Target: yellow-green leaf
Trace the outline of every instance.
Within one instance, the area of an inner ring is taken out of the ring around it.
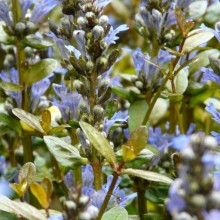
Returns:
[[[23,197],[25,192],[26,192],[27,188],[27,183],[28,182],[24,181],[20,183],[14,183],[10,184],[10,186],[19,196],[21,198]]]
[[[23,86],[8,82],[2,82],[1,85],[2,89],[4,89],[6,91],[15,92],[19,92],[23,90]]]
[[[106,138],[99,131],[89,124],[85,122],[79,122],[80,126],[82,129],[85,135],[88,139],[94,148],[104,157],[105,157],[108,162],[114,167],[115,167],[116,163],[116,156],[110,144]]]
[[[18,182],[21,183],[25,180],[26,181],[28,186],[33,182],[34,177],[36,173],[36,168],[34,164],[30,162],[27,162],[29,163],[24,164],[21,168],[18,175]]]
[[[40,204],[44,209],[47,209],[49,206],[49,202],[48,198],[47,193],[42,185],[38,184],[40,183],[33,182],[30,186],[30,189],[32,193],[36,198]]]
[[[24,122],[29,126],[35,130],[43,134],[45,133],[39,121],[39,118],[36,116],[23,110],[18,108],[13,108],[15,109],[12,109],[13,114],[17,116],[20,120]]]
[[[142,170],[137,169],[133,169],[129,168],[127,169],[125,169],[121,171],[122,174],[126,174],[142,178],[150,181],[154,181],[163,183],[167,184],[171,184],[173,181],[172,179],[168,177],[161,174],[155,172]]]
[[[0,195],[0,210],[14,214],[20,218],[22,217],[23,218],[30,220],[45,220],[47,219],[39,210],[32,206],[24,202],[17,201],[13,201],[6,197],[2,195]]]

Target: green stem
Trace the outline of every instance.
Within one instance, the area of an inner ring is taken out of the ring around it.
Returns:
[[[102,170],[102,166],[97,156],[97,152],[95,148],[93,146],[92,148],[92,159],[91,164],[93,168],[94,176],[94,186],[95,190],[98,190],[102,188],[103,179]],[[96,72],[94,72],[91,74],[90,81],[90,93],[89,100],[90,108],[91,120],[91,124],[95,125],[94,116],[94,108],[96,104],[96,90],[97,76]]]
[[[23,79],[23,72],[25,61],[25,54],[23,48],[21,47],[21,43],[19,39],[16,39],[16,50],[17,68],[19,76],[19,85],[22,85],[24,88],[22,92],[22,101],[21,105],[22,109],[28,111],[28,101],[29,99],[27,89],[25,85],[25,83]],[[23,149],[24,155],[24,163],[29,162],[33,162],[34,158],[33,155],[33,150],[32,145],[31,136],[25,136],[23,133],[22,142]],[[14,24],[15,24],[20,21],[20,20],[22,17],[22,13],[21,6],[19,0],[12,0],[12,8]]]
[[[169,79],[169,76],[166,76],[160,87],[157,92],[153,98],[153,100],[151,102],[147,112],[145,116],[142,124],[145,125],[146,125],[147,121],[148,123],[149,118],[154,106],[155,106],[155,104],[161,93]]]
[[[82,171],[81,166],[77,166],[75,170],[73,170],[73,174],[76,185],[77,186],[82,186]],[[75,133],[75,130],[71,128],[70,127],[69,133],[71,140],[72,145],[78,144],[77,143],[77,137]]]
[[[99,212],[99,214],[96,220],[101,220],[102,216],[103,215],[105,211],[109,201],[111,197],[113,191],[117,182],[119,175],[116,171],[113,176],[113,179],[108,191],[105,198],[103,203]]]

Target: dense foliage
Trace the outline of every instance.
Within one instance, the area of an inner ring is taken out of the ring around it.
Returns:
[[[9,219],[50,220],[117,220],[135,219],[162,220],[220,220],[220,155],[219,151],[220,139],[219,127],[220,121],[220,2],[216,0],[83,0],[0,0],[0,215],[1,220]]]

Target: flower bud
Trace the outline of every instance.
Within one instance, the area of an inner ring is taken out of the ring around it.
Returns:
[[[18,22],[17,24],[16,22],[15,29],[18,33],[23,33],[26,27],[27,26],[23,23],[21,22]]]
[[[98,40],[104,36],[104,30],[102,26],[97,25],[93,28],[92,32],[92,35],[95,40]]]
[[[89,201],[89,197],[85,196],[81,196],[79,199],[79,204],[82,205],[86,205]]]
[[[140,89],[144,88],[143,87],[143,83],[140,81],[136,81],[135,84],[136,87]]]
[[[94,120],[96,121],[100,121],[102,119],[104,114],[104,109],[99,105],[97,105],[95,106],[93,112],[94,110]]]
[[[105,27],[109,22],[108,16],[104,15],[102,15],[99,19],[99,24],[103,27]]]
[[[86,64],[86,68],[88,72],[92,72],[92,71],[94,67],[94,63],[92,61],[88,61]]]
[[[215,208],[219,209],[220,207],[220,192],[216,191],[215,191],[211,192],[211,193],[208,199],[208,204],[210,208]]]
[[[83,28],[87,25],[88,21],[87,22],[86,18],[82,17],[78,17],[77,20],[77,24],[82,28]]]
[[[27,31],[30,35],[31,34],[37,31],[37,29],[36,25],[32,22],[28,21],[26,24]]]
[[[206,138],[205,136],[204,143],[204,147],[210,150],[212,150],[216,149],[218,145],[216,139],[214,137],[208,136]]]
[[[197,194],[191,197],[191,204],[195,207],[199,209],[201,209],[205,207],[206,203],[206,199],[203,195],[199,194]]]
[[[70,201],[65,201],[64,204],[65,205],[67,209],[71,210],[75,210],[77,207],[75,203],[76,202]]]

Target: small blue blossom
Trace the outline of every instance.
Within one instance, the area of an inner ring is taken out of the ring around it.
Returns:
[[[68,91],[64,83],[60,84],[62,85],[54,84],[53,85],[54,90],[59,97],[60,99],[60,101],[55,98],[54,99],[52,103],[59,108],[62,114],[64,120],[67,121],[71,119],[77,119],[78,115],[77,108],[82,98],[82,96],[76,92],[70,93]]]
[[[201,80],[202,83],[205,83],[210,80],[211,81],[215,82],[220,85],[220,76],[218,74],[214,73],[214,72],[211,68],[207,68],[203,67],[200,69],[200,72],[204,72],[203,73]]]
[[[99,8],[101,8],[99,9],[103,8],[108,5],[111,1],[112,0],[96,0],[93,4]]]
[[[184,135],[179,135],[181,136],[175,137],[173,139],[173,148],[179,151],[183,150],[184,148],[189,147],[190,140],[188,136]]]
[[[49,87],[50,85],[50,81],[49,77],[48,77],[44,79],[39,81],[36,83],[32,85],[31,90],[31,105],[32,111],[35,111],[39,103],[41,97],[46,91]]]
[[[53,215],[50,217],[46,219],[48,220],[63,220],[63,215],[61,214],[57,214]]]
[[[0,176],[4,174],[6,167],[6,160],[4,156],[0,156]]]
[[[206,106],[205,110],[210,113],[213,117],[211,118],[220,124],[220,114],[215,108],[213,103],[210,103],[210,104]]]
[[[1,78],[3,82],[12,83],[18,85],[19,83],[19,79],[17,70],[15,68],[11,68],[9,71],[9,74],[8,74],[4,71],[3,70],[0,74],[0,78]],[[10,96],[15,100],[17,107],[21,107],[21,92],[8,92],[9,97]]]
[[[12,25],[12,21],[9,15],[9,9],[7,5],[6,6],[5,2],[1,1],[0,4],[0,20],[2,20],[7,24],[5,25],[10,26]]]
[[[34,2],[34,0],[20,0],[21,7],[22,13],[22,17],[25,18],[25,16],[27,12],[27,11],[31,6]]]
[[[178,5],[176,6],[180,6],[179,7],[184,9],[188,7],[194,0],[178,0],[176,4]]]
[[[112,126],[117,122],[126,122],[129,116],[128,115],[128,111],[123,111],[125,112],[120,111],[116,113],[115,113],[111,119],[109,120],[106,118],[104,118],[103,125],[103,130],[106,134],[107,135],[108,135]]]
[[[77,45],[77,49],[79,50],[82,55],[86,56],[86,50],[85,46],[86,42],[85,37],[85,31],[81,30],[75,30],[73,33],[73,35],[75,39]]]
[[[129,28],[126,24],[122,24],[124,25],[121,25],[115,29],[113,29],[112,25],[111,27],[108,34],[103,40],[105,43],[106,41],[107,47],[108,48],[111,44],[115,44],[117,42],[114,42],[120,38],[116,35],[119,33],[123,31],[125,31],[129,29]]]
[[[205,212],[204,214],[205,220],[219,220],[220,218],[220,210],[219,210],[215,209],[217,210],[212,210],[209,212]]]
[[[58,0],[40,0],[42,1],[38,1],[38,2],[35,6],[33,10],[31,15],[30,20],[31,21],[36,24],[40,22],[45,15],[46,15],[55,7],[60,3]]]
[[[14,191],[10,188],[9,183],[9,182],[3,179],[1,180],[0,181],[0,195],[3,195],[8,197],[12,196],[13,192]]]
[[[210,28],[206,27],[203,23],[200,27],[201,29],[212,32],[220,43],[220,22],[217,22],[215,25],[215,29]]]
[[[172,184],[169,190],[169,199],[166,205],[167,205],[167,209],[168,209],[170,213],[176,213],[181,211],[185,208],[186,204],[183,198],[178,194],[178,190],[181,188],[182,184],[182,180],[180,179],[176,179]]]

